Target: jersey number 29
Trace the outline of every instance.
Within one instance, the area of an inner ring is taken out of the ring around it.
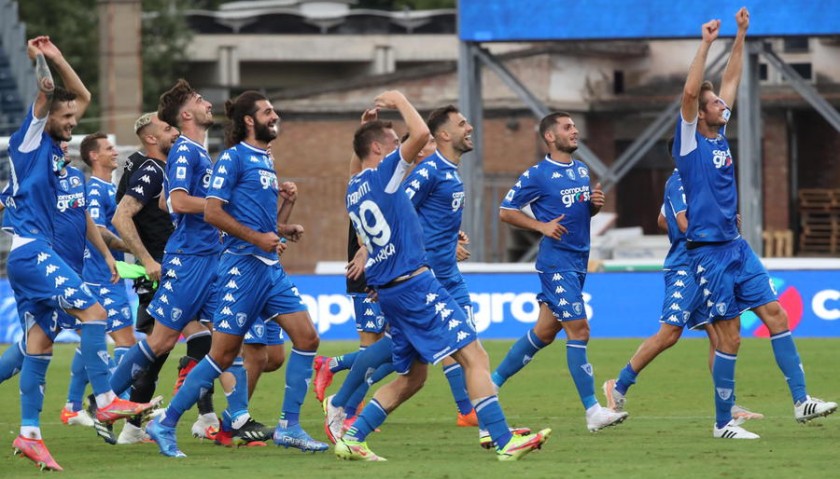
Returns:
[[[354,225],[355,229],[362,239],[367,248],[369,253],[373,254],[373,244],[382,247],[389,243],[391,236],[391,229],[378,205],[370,200],[364,200],[359,207],[359,217],[353,212],[349,212],[350,218]]]

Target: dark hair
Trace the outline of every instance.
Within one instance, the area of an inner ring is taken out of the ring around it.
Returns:
[[[449,105],[433,110],[428,116],[426,122],[431,134],[435,136],[442,126],[449,121],[449,115],[452,113],[459,113],[459,111],[454,105]]]
[[[246,138],[247,134],[247,128],[243,118],[250,115],[254,120],[258,108],[256,104],[259,101],[268,99],[264,95],[256,91],[250,90],[242,93],[234,99],[229,99],[224,103],[225,115],[229,120],[225,127],[225,141],[227,149],[232,147]]]
[[[52,102],[50,106],[50,112],[55,111],[59,107],[60,103],[73,101],[77,98],[76,94],[60,86],[55,86],[54,91],[52,97]]]
[[[539,131],[540,137],[544,142],[548,143],[545,138],[545,134],[550,131],[552,127],[556,124],[558,119],[566,117],[571,118],[571,114],[567,112],[561,111],[557,111],[549,114],[542,118],[539,125]]]
[[[80,157],[86,165],[91,166],[90,153],[99,151],[99,139],[107,139],[107,135],[101,132],[95,132],[84,137],[80,145]]]
[[[157,113],[159,119],[171,125],[179,128],[181,127],[180,118],[180,113],[181,109],[187,102],[191,98],[197,93],[185,79],[179,79],[174,86],[160,96]]]
[[[700,89],[698,100],[699,102],[699,109],[704,110],[707,102],[703,100],[704,94],[706,91],[710,91],[714,92],[714,87],[711,81],[706,80],[702,82]]]
[[[361,125],[355,132],[353,142],[353,148],[357,157],[363,159],[370,154],[371,144],[375,141],[379,141],[384,142],[385,130],[394,128],[390,121],[376,120]]]

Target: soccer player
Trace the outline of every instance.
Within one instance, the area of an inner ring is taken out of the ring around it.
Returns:
[[[158,200],[163,194],[166,159],[179,134],[177,129],[159,119],[156,112],[142,114],[134,123],[135,132],[142,145],[142,150],[134,153],[128,159],[116,191],[117,209],[111,222],[136,259],[144,266],[147,279],[139,279],[135,281],[134,287],[139,299],[135,329],[147,335],[151,334],[155,319],[146,311],[156,292],[154,284],[160,280],[165,245],[174,230],[169,213],[158,207]],[[158,377],[158,368],[152,367],[135,380],[130,390],[131,400],[137,401],[153,397]],[[141,427],[140,417],[133,417],[126,421],[125,425],[117,440],[117,444],[129,444],[141,442],[147,437]],[[203,421],[197,421],[196,429],[204,430],[214,425],[205,426]],[[162,365],[168,356],[168,352],[159,356],[158,361]]]
[[[697,285],[703,287],[700,309],[708,318],[718,337],[712,373],[715,390],[716,421],[712,431],[715,438],[755,439],[759,436],[744,429],[732,417],[735,392],[735,365],[740,342],[740,313],[751,308],[768,328],[776,362],[787,381],[794,404],[794,418],[802,423],[835,412],[838,404],[810,397],[807,393],[803,368],[789,328],[787,314],[778,301],[769,276],[758,258],[738,232],[737,213],[738,204],[734,165],[727,140],[724,134],[741,77],[744,42],[750,21],[749,11],[742,7],[735,15],[738,30],[723,77],[719,94],[715,94],[712,83],[702,81],[709,48],[719,34],[720,20],[712,20],[702,25],[702,40],[689,69],[682,97],[680,116],[677,121],[673,152],[686,194],[689,223],[686,234],[688,257]]]
[[[300,296],[279,262],[277,251],[281,241],[279,234],[292,241],[298,241],[303,233],[302,226],[278,224],[278,184],[274,165],[266,150],[276,135],[280,118],[269,101],[257,91],[247,91],[224,105],[229,122],[226,137],[227,148],[215,163],[205,211],[206,220],[224,232],[224,253],[218,267],[219,303],[213,317],[214,331],[211,351],[189,374],[163,416],[151,422],[145,429],[157,443],[162,454],[172,457],[183,457],[175,438],[175,428],[181,415],[222,372],[241,362],[239,357],[243,336],[255,322],[264,318],[278,322],[293,342],[286,373],[286,386],[281,415],[273,436],[275,444],[307,451],[324,451],[329,446],[311,438],[299,424],[300,407],[307,392],[319,338]],[[237,389],[228,398],[236,396],[242,407],[247,407],[247,378],[241,367],[233,371]],[[227,410],[236,413],[232,404]]]
[[[184,80],[180,80],[161,96],[157,116],[163,123],[177,127],[181,134],[171,148],[165,166],[164,191],[170,211],[174,213],[175,230],[167,241],[162,264],[161,284],[147,310],[155,322],[152,333],[128,351],[112,376],[112,385],[117,392],[125,391],[143,373],[156,377],[168,354],[174,347],[182,333],[187,338],[187,359],[180,364],[181,374],[185,375],[210,349],[211,335],[210,329],[198,320],[210,320],[214,305],[213,283],[221,249],[218,230],[203,219],[206,192],[209,188],[213,165],[204,146],[208,130],[213,124],[212,105],[199,94]],[[193,429],[194,434],[204,436],[207,428],[219,428],[219,422],[212,406],[212,385],[199,403],[199,416]],[[153,273],[155,265],[149,261]],[[258,426],[248,423],[249,428]]]
[[[457,254],[465,197],[463,184],[458,173],[458,167],[464,154],[473,150],[471,135],[473,127],[453,105],[431,111],[426,121],[437,149],[417,165],[405,179],[403,185],[416,210],[423,229],[423,240],[431,268],[436,278],[464,311],[470,324],[474,325],[472,302],[465,282],[458,268]],[[447,357],[441,362],[458,410],[456,425],[461,427],[478,426],[478,421],[465,387],[462,368],[453,358]]]
[[[347,209],[357,233],[364,242],[368,255],[365,271],[367,283],[376,290],[381,307],[389,322],[393,341],[393,361],[398,378],[379,389],[351,427],[336,443],[335,454],[342,459],[373,461],[385,460],[368,449],[365,439],[386,419],[387,415],[421,389],[427,375],[428,363],[436,363],[450,355],[463,366],[471,399],[482,424],[490,431],[500,460],[516,460],[542,445],[551,433],[550,428],[528,436],[513,435],[509,430],[489,376],[489,359],[477,339],[474,329],[463,310],[440,284],[429,269],[420,221],[401,185],[402,178],[414,160],[428,140],[429,128],[404,95],[396,91],[388,91],[375,98],[375,108],[398,110],[408,126],[409,138],[402,146],[390,123],[378,121],[369,122],[359,128],[354,137],[354,152],[361,162],[362,171],[350,179],[346,199]]]
[[[535,354],[553,342],[560,331],[565,330],[567,338],[566,353],[568,368],[584,408],[587,427],[592,432],[624,422],[628,414],[602,407],[595,396],[593,371],[587,357],[589,330],[582,294],[587,269],[590,244],[590,219],[604,206],[605,196],[598,183],[591,189],[588,165],[571,157],[577,146],[579,132],[570,115],[564,112],[553,112],[540,121],[539,132],[549,151],[545,158],[524,172],[503,200],[500,209],[501,220],[514,226],[543,234],[535,265],[543,288],[537,298],[540,308],[536,325],[514,344],[492,375],[494,384],[499,388],[511,377],[531,361]],[[534,218],[521,210],[530,205]]]
[[[46,372],[51,359],[53,341],[58,331],[53,319],[55,310],[60,307],[80,321],[81,340],[80,347],[89,380],[93,388],[98,408],[96,415],[100,421],[106,422],[141,413],[151,408],[152,404],[137,404],[117,398],[108,383],[108,357],[105,335],[107,314],[81,279],[54,250],[54,221],[59,183],[58,175],[64,163],[64,155],[59,145],[60,141],[69,141],[73,130],[90,101],[90,93],[56,46],[45,35],[28,41],[27,54],[35,63],[39,92],[20,129],[10,137],[11,194],[7,202],[8,224],[14,234],[8,261],[9,282],[14,292],[25,338],[25,354],[21,370],[20,389],[22,422],[19,436],[13,442],[14,452],[22,454],[44,469],[62,470],[42,441],[39,418],[43,403]],[[111,282],[118,281],[113,258],[96,229],[87,229],[87,237],[105,258],[111,272]],[[66,89],[55,86],[47,60],[55,67],[62,79]]]
[[[709,337],[710,350],[709,365],[711,371],[714,360],[717,338],[712,327],[708,327],[708,317],[700,313],[698,302],[701,301],[698,288],[690,271],[685,246],[685,232],[688,227],[687,209],[684,192],[679,173],[676,168],[665,184],[664,201],[658,219],[659,227],[667,232],[671,246],[663,265],[665,291],[659,331],[641,344],[626,366],[621,371],[616,379],[609,379],[604,383],[603,388],[609,407],[617,411],[624,411],[628,389],[636,382],[638,374],[661,353],[675,344],[679,339],[684,328],[697,329],[704,329]],[[764,416],[737,405],[732,405],[732,414],[734,419],[760,419]],[[668,141],[668,152],[672,151],[673,139]]]

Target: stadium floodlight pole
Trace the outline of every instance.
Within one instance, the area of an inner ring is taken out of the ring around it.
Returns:
[[[764,252],[763,229],[763,203],[762,172],[763,168],[762,155],[762,124],[759,91],[759,54],[761,47],[761,40],[746,40],[743,71],[738,93],[739,105],[737,109],[738,155],[737,159],[738,175],[739,207],[741,218],[741,235],[758,255],[762,256]]]

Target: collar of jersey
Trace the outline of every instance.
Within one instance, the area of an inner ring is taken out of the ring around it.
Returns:
[[[267,151],[254,146],[248,144],[243,141],[242,140],[239,144],[249,149],[259,153],[262,154],[267,154]]]
[[[574,159],[569,163],[564,163],[558,162],[554,160],[548,155],[546,155],[544,159],[554,165],[566,168],[571,167],[574,165]]]
[[[178,139],[183,139],[184,141],[193,145],[197,147],[206,152],[206,147],[205,149],[204,145],[198,143],[192,140],[186,136],[185,135],[181,135]]]
[[[96,177],[92,175],[90,178],[91,181],[97,181],[102,183],[105,185],[111,185],[111,183],[100,178]]]
[[[459,167],[458,166],[449,160],[440,153],[439,150],[435,150],[434,155],[436,156],[447,165],[451,166],[451,167],[456,169]]]

